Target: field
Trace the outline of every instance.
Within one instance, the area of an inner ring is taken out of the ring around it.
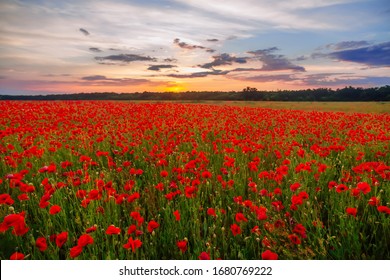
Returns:
[[[98,259],[303,259],[390,259],[390,116],[387,103],[356,107],[355,113],[335,112],[348,107],[330,103],[319,108],[308,103],[284,104],[248,103],[203,104],[105,102],[80,101],[74,102],[18,102],[2,101],[0,107],[0,259]]]

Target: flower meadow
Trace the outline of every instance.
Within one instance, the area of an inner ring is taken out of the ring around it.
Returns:
[[[112,259],[175,259],[180,260],[205,259],[390,259],[390,114],[350,114],[335,112],[318,112],[194,104],[74,101],[68,102],[20,102],[0,101],[0,258],[41,260],[76,259],[101,260]]]

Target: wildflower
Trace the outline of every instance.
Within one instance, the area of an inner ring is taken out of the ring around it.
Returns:
[[[79,237],[77,245],[83,247],[84,247],[89,244],[93,244],[94,243],[94,239],[88,234],[84,234]]]
[[[188,244],[187,240],[179,240],[181,241],[177,241],[177,246],[182,253],[184,253],[187,249],[187,242]]]
[[[83,250],[83,247],[78,245],[73,247],[70,250],[70,256],[71,258],[75,258],[81,254]]]
[[[248,222],[248,219],[242,214],[244,213],[237,213],[235,217],[235,220],[238,222]]]
[[[217,216],[214,208],[208,208],[207,211],[207,215],[215,217]]]
[[[180,212],[177,210],[173,212],[174,217],[175,215],[175,219],[176,221],[180,221],[180,218],[181,220]]]
[[[66,241],[67,241],[68,237],[68,232],[62,232],[56,236],[56,243],[57,247],[61,248]]]
[[[298,236],[294,234],[291,234],[288,236],[291,242],[297,245],[301,244],[301,241]]]
[[[264,251],[261,255],[262,259],[265,260],[277,260],[278,258],[278,254],[275,253],[269,250]]]
[[[131,237],[129,238],[127,243],[123,245],[123,248],[128,249],[132,248],[132,252],[135,252],[137,248],[140,248],[142,244],[142,242],[138,239],[133,240],[133,238]]]
[[[235,236],[239,234],[241,234],[241,229],[237,224],[233,224],[232,226],[231,224],[231,228],[230,226],[232,234]]]
[[[106,233],[106,234],[111,235],[119,235],[121,230],[119,227],[115,227],[114,225],[111,225],[107,228]]]
[[[201,252],[201,253],[198,258],[200,259],[198,260],[210,260],[210,257],[208,253],[206,252]]]
[[[17,252],[13,253],[10,257],[10,260],[24,260],[24,256],[25,258],[24,254]]]
[[[148,224],[147,228],[149,233],[151,233],[155,230],[153,229],[157,229],[159,226],[159,224],[153,220],[151,220]]]
[[[57,205],[53,205],[50,209],[49,211],[50,215],[54,215],[60,212],[61,211],[61,207]]]
[[[47,248],[47,242],[45,238],[43,237],[39,237],[38,239],[37,237],[36,243],[37,244],[35,244],[38,249],[42,252],[44,252]]]
[[[357,213],[357,209],[356,208],[348,207],[346,209],[346,213],[349,215],[351,215],[355,217],[356,217]]]

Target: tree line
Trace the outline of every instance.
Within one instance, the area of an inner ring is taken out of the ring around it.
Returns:
[[[146,92],[125,93],[103,92],[84,93],[62,94],[40,95],[0,95],[0,100],[162,100],[197,100],[246,101],[244,100],[253,101],[390,101],[390,85],[379,87],[367,88],[351,87],[351,86],[338,89],[323,88],[299,90],[260,91],[255,88],[247,87],[240,91],[231,91],[227,92],[221,91],[205,91],[201,92],[193,91],[182,92],[178,93],[174,92]]]

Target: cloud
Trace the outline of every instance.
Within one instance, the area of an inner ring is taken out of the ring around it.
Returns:
[[[176,67],[178,66],[168,64],[165,64],[161,65],[152,65],[146,69],[154,71],[160,71],[160,69],[167,69],[175,67]]]
[[[93,82],[93,85],[99,86],[106,85],[111,85],[115,86],[122,85],[134,85],[151,84],[156,83],[152,81],[147,79],[125,78],[109,78],[103,75],[90,75],[92,76],[87,76],[80,78],[84,81],[91,82]]]
[[[213,49],[198,45],[191,45],[187,43],[183,42],[182,41],[181,43],[179,38],[175,38],[177,39],[174,39],[173,43],[181,48],[190,50],[199,49],[206,50],[204,51],[209,52],[211,53],[216,51]]]
[[[212,62],[203,64],[204,65],[199,65],[199,67],[208,69],[212,69],[213,67],[225,65],[232,65],[232,63],[237,63],[242,64],[247,63],[247,58],[245,57],[236,57],[226,53],[224,53],[219,55],[213,56],[213,60],[214,59]]]
[[[314,87],[322,86],[320,87],[329,86],[333,87],[337,86],[341,87],[349,85],[362,86],[369,86],[386,85],[390,84],[390,77],[376,76],[359,76],[348,73],[321,73],[317,74],[307,75],[301,79],[304,84],[308,86],[316,86]]]
[[[90,47],[89,50],[93,52],[102,52],[102,50],[98,48],[94,47]]]
[[[370,66],[383,66],[387,67],[390,66],[390,42],[385,42],[385,43],[359,48],[339,51],[326,54],[330,58],[342,61],[347,61],[359,63],[364,64]]]
[[[254,57],[258,59],[262,62],[263,62],[263,65],[261,69],[263,71],[272,71],[287,70],[291,70],[299,72],[303,72],[306,71],[304,67],[300,66],[294,64],[285,57],[286,56],[272,54],[272,52],[279,50],[277,47],[270,47],[272,48],[262,49],[263,50],[250,51],[247,53],[254,55]]]
[[[206,77],[210,75],[225,75],[229,73],[231,71],[214,70],[213,71],[195,72],[196,73],[184,74],[171,74],[167,75],[167,77],[178,78],[201,78]]]
[[[292,81],[297,80],[297,78],[290,74],[281,74],[279,75],[263,75],[244,77],[231,77],[234,79],[245,81],[257,82],[261,82],[265,83],[265,82],[284,81]]]
[[[370,45],[370,43],[366,41],[345,41],[334,44],[328,44],[326,47],[330,49],[336,50],[353,49],[361,47]]]
[[[103,57],[95,57],[95,60],[99,61],[99,63],[104,64],[115,64],[119,62],[120,63],[128,63],[138,61],[153,61],[153,62],[157,61],[157,59],[153,57],[133,54],[120,54],[118,55],[111,55]]]
[[[218,42],[219,40],[214,38],[212,39],[207,39],[208,42]]]
[[[8,77],[0,75],[0,79],[6,79]]]
[[[106,76],[102,75],[92,75],[94,76],[89,76],[83,77],[80,79],[85,80],[91,81],[100,80],[105,80],[107,79]]]
[[[167,58],[162,61],[170,63],[174,63],[178,62],[178,60],[174,58]]]
[[[90,35],[90,34],[86,29],[82,28],[80,28],[79,31],[81,32],[86,36]]]

